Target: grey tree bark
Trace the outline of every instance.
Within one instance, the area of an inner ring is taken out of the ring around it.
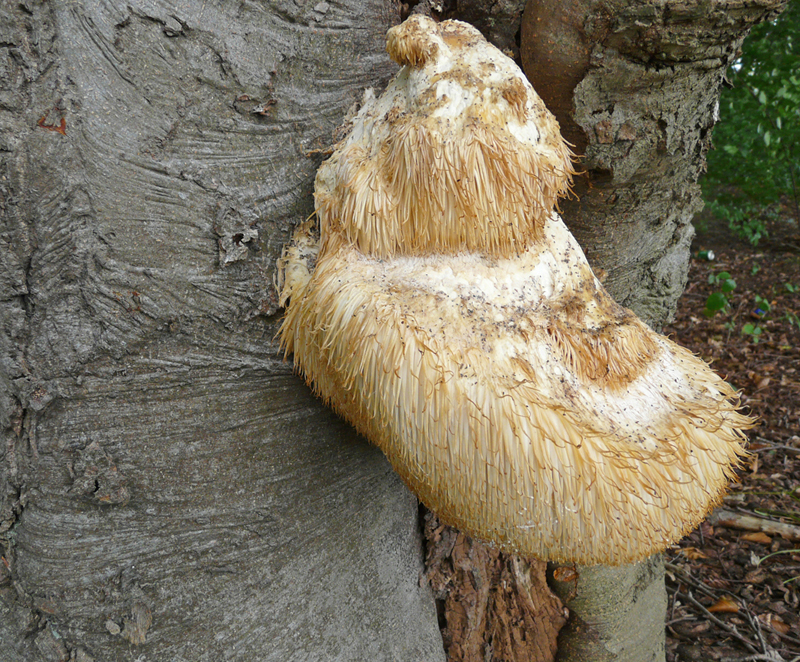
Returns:
[[[333,130],[367,86],[383,84],[395,69],[384,53],[384,33],[399,17],[384,0],[341,2],[220,3],[203,0],[179,2],[32,2],[2,2],[0,21],[0,169],[1,415],[4,442],[0,448],[0,658],[5,662],[88,660],[444,660],[432,593],[419,579],[423,569],[417,504],[382,456],[316,402],[279,353],[274,338],[278,319],[272,276],[276,258],[293,225],[310,214],[313,177],[322,157],[309,152],[330,144]]]
[[[416,504],[381,456],[315,401],[279,354],[274,339],[279,313],[271,284],[276,259],[293,226],[310,213],[313,175],[347,110],[368,86],[382,86],[395,69],[384,53],[384,34],[400,15],[390,0],[295,1],[220,3],[209,0],[76,2],[2,1],[0,9],[0,493],[0,659],[12,662],[71,660],[443,660],[444,654],[431,590],[420,579],[424,564]],[[530,46],[573,35],[584,58],[577,63],[539,60],[538,71],[554,74],[553,97],[529,66],[527,73],[567,127],[572,116],[577,133],[567,134],[586,152],[587,175],[579,202],[564,206],[566,218],[617,297],[656,325],[665,320],[683,285],[696,187],[722,73],[747,28],[782,2],[576,2],[572,19],[534,0],[558,22],[520,41]],[[515,29],[521,2],[463,3],[507,51],[516,50]],[[500,574],[526,586],[526,569],[511,561]],[[682,27],[710,25],[686,47]]]

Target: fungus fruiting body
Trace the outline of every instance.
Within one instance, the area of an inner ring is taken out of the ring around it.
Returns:
[[[379,98],[370,97],[354,121],[351,131],[319,170],[314,190],[321,231],[318,247],[305,223],[284,255],[282,300],[289,303],[281,332],[282,343],[314,390],[386,454],[393,466],[422,501],[448,523],[515,553],[556,561],[618,564],[637,560],[661,550],[697,525],[720,497],[744,448],[741,430],[749,420],[736,411],[734,391],[698,358],[651,330],[631,312],[613,301],[592,272],[581,249],[554,210],[556,199],[569,189],[571,156],[552,117],[519,69],[468,24],[415,16],[389,31],[387,51],[403,68]],[[317,260],[313,271],[305,268],[310,254]]]

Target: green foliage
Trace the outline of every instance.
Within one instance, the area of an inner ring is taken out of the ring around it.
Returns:
[[[715,275],[710,273],[708,281],[710,285],[717,285],[723,293],[729,293],[736,288],[736,282],[732,278],[730,272],[724,271]]]
[[[750,337],[753,343],[758,343],[764,330],[759,323],[745,323],[741,329],[741,333]],[[755,315],[761,318],[765,318],[769,313],[771,309],[771,304],[769,300],[759,295],[754,296],[756,306]]]
[[[717,197],[706,201],[707,206],[714,215],[726,221],[729,228],[755,246],[761,238],[767,236],[766,221],[772,211],[768,208],[762,208],[757,204],[743,196],[739,190],[731,189],[726,190],[721,189],[716,193]]]
[[[719,291],[712,293],[707,299],[703,313],[707,317],[712,318],[716,313],[727,309],[729,305],[728,299],[725,295],[733,291],[736,287],[736,282],[732,278],[729,272],[724,271],[717,274],[709,274],[708,280],[709,284],[718,286]]]
[[[755,565],[757,567],[764,561],[774,556],[782,554],[793,554],[800,553],[800,549],[790,549],[786,550],[780,550],[766,555],[758,559]],[[800,579],[800,576],[795,576],[783,582],[783,586],[793,581]]]
[[[755,295],[755,303],[760,315],[765,315],[771,311],[771,305],[769,300],[760,296],[761,295]]]
[[[742,55],[727,73],[734,88],[724,90],[720,102],[720,122],[714,131],[714,149],[708,154],[708,174],[703,183],[706,200],[712,212],[727,221],[731,228],[755,244],[766,234],[765,216],[784,194],[793,201],[795,222],[800,222],[800,0],[791,0],[787,9],[777,20],[756,26],[744,44]]]
[[[758,342],[763,331],[762,327],[760,325],[751,323],[747,323],[742,326],[741,334],[746,335],[751,337],[753,343],[758,343]]]
[[[726,308],[728,304],[727,298],[720,292],[715,292],[708,297],[704,311],[704,314],[708,317],[713,317],[718,312]]]

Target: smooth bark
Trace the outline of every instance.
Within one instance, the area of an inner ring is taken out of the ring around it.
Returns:
[[[0,650],[3,662],[82,660],[444,660],[431,590],[419,580],[424,567],[416,502],[383,458],[319,403],[285,363],[274,341],[278,318],[272,279],[276,259],[292,227],[312,211],[312,179],[335,129],[366,86],[382,85],[395,69],[384,52],[384,32],[399,18],[387,2],[237,4],[194,1],[170,4],[142,2],[2,4],[0,147],[2,379]]]

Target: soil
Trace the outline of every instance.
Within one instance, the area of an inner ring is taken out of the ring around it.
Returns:
[[[724,660],[781,662],[800,660],[800,232],[787,213],[769,225],[769,236],[754,247],[711,218],[704,219],[708,227],[695,238],[687,286],[674,321],[664,332],[705,359],[739,391],[743,408],[757,419],[749,433],[750,453],[716,514],[667,552],[667,588],[670,598],[667,625],[667,662]],[[704,312],[709,295],[722,290],[718,274],[728,272],[736,287],[725,295],[729,305],[709,318]],[[703,252],[711,250],[714,255],[709,261]]]

